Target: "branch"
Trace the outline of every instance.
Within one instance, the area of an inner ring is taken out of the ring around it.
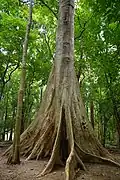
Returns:
[[[52,58],[52,53],[49,43],[49,39],[48,37],[48,41],[46,35],[44,33],[44,38],[49,50],[50,55]]]
[[[57,15],[48,4],[43,1],[45,0],[39,0],[42,4],[48,8],[56,18],[57,19],[58,19]],[[20,3],[20,2],[25,3],[25,4],[30,2],[30,0],[22,1],[24,0],[19,0],[19,5]],[[36,4],[35,2],[34,4]]]
[[[91,18],[95,15],[93,13],[90,18],[86,21],[83,26],[83,30],[81,31],[80,35],[74,38],[74,40],[79,39],[81,38],[83,34],[86,29],[86,24],[91,20],[89,19],[93,19]],[[79,24],[81,27],[79,15],[78,17]]]
[[[5,84],[10,81],[11,77],[11,76],[15,70],[19,67],[19,63],[18,63],[15,68],[11,71],[9,75],[8,80],[5,81]]]
[[[9,67],[9,62],[6,66],[4,73],[3,71],[3,76],[1,78],[3,82],[3,85],[5,83],[4,79],[6,75],[7,71]]]
[[[49,5],[45,3],[44,0],[40,0],[40,2],[50,10],[56,18],[57,20],[58,18],[56,14],[51,8],[52,7],[48,6]]]
[[[84,24],[83,29],[80,34],[80,35],[74,38],[76,41],[76,39],[80,39],[82,36],[82,35],[86,29],[85,27],[88,22],[87,20]]]

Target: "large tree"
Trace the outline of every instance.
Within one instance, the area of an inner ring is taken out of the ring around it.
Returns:
[[[74,64],[74,4],[75,0],[59,0],[59,15],[56,39],[56,52],[54,60],[54,64],[50,75],[45,93],[41,103],[40,108],[36,115],[35,120],[31,124],[24,132],[21,136],[20,144],[21,148],[21,154],[28,157],[27,159],[38,159],[46,157],[50,157],[50,158],[46,167],[41,174],[42,175],[50,172],[54,168],[55,164],[65,165],[65,170],[66,180],[74,179],[73,178],[75,174],[75,169],[79,167],[85,170],[84,162],[102,162],[119,166],[119,164],[115,163],[112,159],[111,155],[102,146],[96,138],[91,127],[88,123],[87,118],[85,113],[85,109],[80,95],[79,88],[79,84],[75,73]]]

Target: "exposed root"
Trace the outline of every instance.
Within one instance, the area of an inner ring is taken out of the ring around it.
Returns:
[[[46,174],[51,172],[54,166],[54,165],[57,161],[57,157],[59,156],[59,152],[60,140],[60,132],[61,128],[62,116],[61,117],[62,113],[62,107],[61,105],[60,112],[58,119],[59,119],[58,123],[59,121],[57,133],[55,141],[52,152],[51,157],[46,167],[42,172],[40,175],[41,176],[45,175]]]
[[[81,169],[85,171],[86,171],[86,168],[84,164],[78,155],[76,151],[75,153],[77,161],[78,162]]]
[[[99,156],[89,153],[88,153],[81,149],[79,145],[75,142],[76,147],[77,145],[77,150],[80,156],[82,153],[82,161],[85,162],[99,163],[103,163],[108,165],[112,165],[118,167],[120,167],[120,164],[108,158],[106,158]]]
[[[7,164],[11,164],[12,158],[12,153],[11,153],[7,160]]]
[[[75,156],[74,149],[72,146],[72,149],[66,162],[65,171],[65,179],[68,180],[72,180],[74,178],[75,174],[75,166],[74,168],[75,164]]]
[[[69,135],[69,143],[71,150],[68,158],[66,162],[65,171],[66,180],[72,180],[74,178],[75,174],[76,159],[75,157],[74,142],[73,130],[71,117],[70,110],[67,106],[65,110],[66,110],[65,114],[66,116],[65,120],[66,118],[68,122],[69,127],[68,125],[68,130],[67,134]]]
[[[12,145],[1,155],[4,156],[8,156],[11,151],[12,147]]]
[[[53,122],[48,125],[50,126],[48,126],[43,134],[38,140],[30,155],[28,156],[27,160],[36,159],[34,158],[38,159],[39,159],[39,158],[41,155],[44,149],[45,144],[48,138],[50,132],[51,133],[52,132]],[[54,137],[53,138],[54,140]]]
[[[120,164],[114,161],[113,160],[98,156],[91,154],[86,153],[86,156],[85,156],[83,161],[86,162],[92,162],[99,163],[103,163],[107,165],[112,165],[113,166],[120,167]]]

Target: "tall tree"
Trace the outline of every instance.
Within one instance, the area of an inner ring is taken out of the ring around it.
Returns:
[[[8,157],[8,161],[6,162],[13,164],[19,164],[20,162],[20,135],[21,125],[22,115],[23,101],[25,89],[25,84],[26,68],[26,59],[27,55],[28,43],[29,36],[32,20],[32,6],[33,2],[34,1],[30,0],[29,10],[29,14],[28,23],[26,28],[25,41],[24,39],[23,50],[22,63],[21,76],[20,85],[18,95],[17,110],[16,117],[16,121],[14,133],[14,138],[13,143],[12,154]]]
[[[75,168],[79,167],[85,170],[84,162],[98,162],[112,164],[119,166],[119,164],[115,163],[112,159],[111,155],[103,147],[96,138],[90,125],[87,120],[83,103],[80,95],[79,88],[79,84],[75,73],[74,64],[74,6],[75,0],[59,0],[59,15],[57,32],[56,41],[56,52],[54,60],[54,64],[49,78],[46,90],[44,94],[40,108],[36,115],[35,120],[31,124],[24,132],[21,136],[20,145],[21,150],[21,154],[28,157],[28,159],[39,159],[45,157],[50,157],[50,158],[46,167],[40,175],[44,175],[50,172],[54,168],[55,164],[65,164],[65,170],[66,180],[70,180],[74,178],[75,172]]]

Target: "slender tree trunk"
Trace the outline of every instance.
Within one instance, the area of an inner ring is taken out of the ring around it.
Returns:
[[[105,147],[106,142],[106,138],[107,126],[108,120],[105,116],[104,114],[104,118],[103,129],[103,146]]]
[[[25,117],[25,109],[24,111],[25,108],[24,103],[23,101],[22,109],[22,113],[21,122],[21,126],[20,133],[21,135],[24,131],[24,127],[25,119],[24,115]]]
[[[31,25],[32,21],[32,0],[30,0],[29,10],[29,14],[28,25],[27,23],[25,38],[23,46],[23,51],[22,62],[21,77],[19,90],[18,95],[17,110],[16,117],[16,121],[14,135],[13,146],[12,153],[8,158],[8,163],[15,164],[19,164],[20,162],[20,138],[21,122],[22,116],[23,100],[25,88],[25,84],[26,68],[26,60],[27,56],[28,42],[30,30]]]
[[[42,102],[43,94],[43,87],[41,85],[40,92],[40,102]]]
[[[100,136],[100,120],[98,118],[98,138],[100,142],[101,138],[100,140],[101,137]]]
[[[11,123],[10,132],[9,141],[12,141],[13,139],[13,133],[14,125],[15,121],[14,123],[16,111],[16,104],[14,100],[13,101],[13,107],[12,108],[13,110]]]
[[[5,113],[4,110],[2,108],[0,109],[0,119],[1,119],[1,121],[3,122],[4,119],[4,113]],[[0,132],[0,141],[2,141],[3,137],[2,137],[3,136],[3,127],[1,129],[2,129],[2,131]],[[1,105],[1,108],[3,105]],[[2,104],[2,103],[1,103]]]
[[[6,139],[5,140],[6,130],[6,125],[8,114],[8,93],[7,91],[6,101],[5,106],[6,104],[5,113],[4,121],[3,134],[3,139],[1,140],[5,141]]]
[[[7,128],[6,130],[6,141],[8,141],[8,132],[9,132]]]
[[[93,100],[91,100],[90,107],[90,118],[93,129],[94,129],[94,105]]]
[[[5,141],[5,131],[3,131],[2,136],[2,141]]]
[[[117,120],[117,125],[118,137],[118,147],[120,150],[120,119]]]
[[[11,126],[10,132],[9,141],[12,141],[13,129]]]

